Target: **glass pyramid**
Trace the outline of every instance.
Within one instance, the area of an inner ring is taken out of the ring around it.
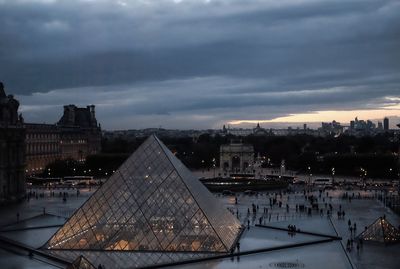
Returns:
[[[361,238],[366,241],[375,241],[385,243],[390,243],[399,242],[400,240],[400,231],[397,229],[385,219],[381,217],[374,222],[374,223],[367,227],[368,228],[357,237]]]
[[[81,255],[80,256],[76,258],[76,260],[66,269],[96,269],[96,267],[89,262],[86,258]]]
[[[241,223],[227,210],[220,203],[165,146],[156,136],[150,136],[125,162],[71,217],[52,237],[46,244],[45,248],[52,251],[61,250],[140,252],[188,252],[203,253],[228,252],[234,247],[241,230]]]
[[[82,255],[93,264],[97,265],[101,264],[104,268],[108,269],[112,268],[127,269],[148,267],[153,268],[163,265],[167,265],[176,262],[191,261],[217,255],[203,252],[158,252],[134,251],[112,251],[72,250],[47,250],[46,252],[51,255],[67,260],[73,261],[77,259]]]

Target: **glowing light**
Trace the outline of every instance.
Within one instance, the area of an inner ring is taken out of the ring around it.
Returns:
[[[348,122],[356,117],[364,119],[378,119],[386,117],[396,116],[400,115],[400,105],[388,105],[377,109],[353,110],[344,110],[340,111],[336,110],[317,111],[313,111],[306,113],[291,114],[287,116],[279,117],[269,120],[234,120],[229,122],[229,124],[234,125],[246,124],[269,123],[293,123],[316,122],[329,122],[335,120],[341,122]]]

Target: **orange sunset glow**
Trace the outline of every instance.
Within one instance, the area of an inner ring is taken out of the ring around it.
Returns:
[[[386,106],[377,109],[355,110],[332,110],[316,111],[307,113],[291,114],[287,116],[282,117],[278,117],[270,120],[238,120],[230,121],[229,124],[234,125],[248,124],[267,123],[292,123],[315,122],[329,122],[335,120],[339,122],[349,122],[356,117],[363,119],[382,119],[385,117],[400,116],[400,105],[396,105]]]

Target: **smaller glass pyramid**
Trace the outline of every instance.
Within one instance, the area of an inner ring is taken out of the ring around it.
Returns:
[[[89,262],[86,258],[81,255],[80,256],[76,258],[76,259],[71,265],[66,268],[68,269],[96,269],[96,267]]]
[[[151,135],[125,162],[71,217],[46,244],[45,248],[49,250],[113,251],[132,252],[204,252],[209,253],[228,252],[234,247],[241,230],[241,224],[192,174],[167,148],[157,137]]]
[[[366,241],[373,241],[385,243],[392,243],[399,242],[400,240],[400,231],[397,229],[384,218],[380,217],[372,224],[366,228],[366,230],[361,233],[361,234],[357,237]]]

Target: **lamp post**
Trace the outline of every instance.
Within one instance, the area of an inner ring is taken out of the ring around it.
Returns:
[[[212,160],[213,166],[214,174],[213,178],[215,178],[215,172],[216,164],[216,160],[214,157]]]
[[[363,182],[364,187],[366,183],[367,170],[361,167],[361,169],[360,167],[361,172],[360,176]]]
[[[364,185],[366,185],[367,175],[367,170],[364,170]]]
[[[335,177],[334,179],[335,173],[335,169],[333,166],[332,171],[332,185],[336,184],[335,183]]]

